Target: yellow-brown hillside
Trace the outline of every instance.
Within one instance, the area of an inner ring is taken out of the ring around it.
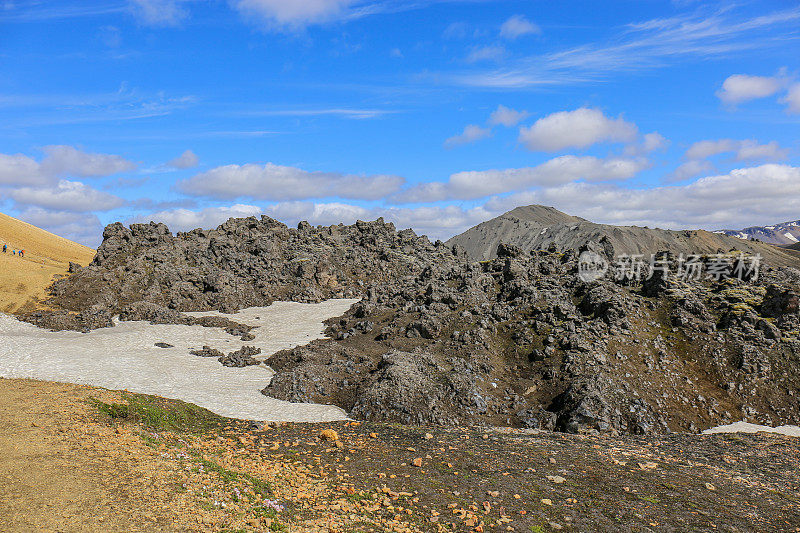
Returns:
[[[95,250],[56,235],[4,214],[0,213],[0,250],[5,243],[9,250],[4,254],[0,252],[0,312],[13,313],[29,311],[37,308],[46,295],[46,290],[56,276],[67,274],[70,261],[86,266],[94,258]],[[25,250],[24,257],[14,256],[12,250]]]

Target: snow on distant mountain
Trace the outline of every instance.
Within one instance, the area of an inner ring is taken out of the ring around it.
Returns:
[[[762,227],[758,226],[749,227],[739,230],[719,230],[715,232],[747,240],[756,239],[766,243],[784,246],[792,245],[796,243],[800,242],[800,220]]]

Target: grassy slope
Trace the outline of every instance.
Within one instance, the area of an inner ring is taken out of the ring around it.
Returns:
[[[94,256],[94,250],[16,219],[0,213],[0,247],[4,244],[8,244],[8,253],[4,254],[0,253],[0,312],[14,313],[32,309],[45,295],[46,288],[52,283],[54,276],[67,274],[70,261],[85,265],[89,263]],[[11,249],[25,249],[25,256],[21,258],[11,254]]]

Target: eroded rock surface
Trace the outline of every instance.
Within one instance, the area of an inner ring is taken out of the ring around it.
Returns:
[[[181,312],[217,309],[226,312],[245,307],[267,305],[274,300],[317,301],[333,297],[362,297],[345,315],[329,321],[328,339],[273,354],[267,362],[277,373],[263,393],[288,401],[333,403],[357,418],[420,424],[460,425],[477,424],[541,428],[573,432],[661,433],[698,430],[748,418],[768,425],[799,423],[800,357],[798,294],[800,272],[792,268],[762,268],[761,277],[747,281],[703,279],[685,282],[675,278],[617,282],[611,277],[588,283],[577,277],[577,254],[587,248],[608,256],[608,242],[583,241],[576,249],[525,250],[518,245],[498,244],[494,259],[472,263],[459,246],[445,246],[380,221],[323,227],[300,224],[295,230],[267,217],[231,220],[214,230],[198,230],[172,235],[163,224],[109,226],[94,262],[53,285],[53,312],[30,317],[30,321],[74,329],[108,326],[114,313],[124,320],[147,320],[158,323],[188,323],[222,327],[246,339],[249,327],[218,317],[190,318]],[[246,365],[253,354],[216,354],[233,366]]]

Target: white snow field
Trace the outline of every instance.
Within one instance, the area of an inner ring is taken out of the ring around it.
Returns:
[[[755,433],[762,432],[782,434],[787,436],[800,437],[800,427],[796,426],[787,425],[775,427],[754,424],[741,421],[738,422],[709,429],[703,431],[703,434],[726,433]]]
[[[53,332],[22,322],[11,316],[0,313],[0,378],[25,378],[99,386],[104,388],[156,395],[191,402],[224,416],[253,420],[303,422],[320,422],[346,419],[346,413],[338,407],[328,405],[292,403],[264,396],[260,391],[269,384],[274,371],[263,365],[238,368],[223,367],[215,358],[201,357],[189,354],[189,350],[207,345],[227,353],[246,345],[262,348],[262,359],[282,349],[291,348],[324,337],[324,320],[341,315],[358,299],[337,299],[314,304],[276,302],[267,307],[246,309],[234,314],[221,315],[238,322],[260,327],[252,331],[256,338],[245,342],[224,332],[221,328],[178,325],[152,325],[147,322],[116,322],[116,327],[97,329],[85,334],[72,331]],[[172,344],[172,348],[156,348],[157,341]],[[195,316],[220,314],[219,313],[190,313]]]

